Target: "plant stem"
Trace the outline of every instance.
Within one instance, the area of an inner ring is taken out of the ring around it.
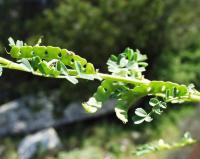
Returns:
[[[25,67],[21,64],[16,63],[1,57],[0,58],[0,67],[6,68],[9,69],[18,70],[28,72],[33,74],[34,75],[46,77],[51,78],[58,78],[63,79],[67,77],[61,75],[57,76],[45,75],[41,73],[36,71],[32,71],[32,72]],[[134,85],[143,84],[147,84],[147,85],[152,82],[151,81],[147,79],[141,79],[141,80],[128,77],[123,77],[115,75],[111,75],[102,73],[97,73],[97,77],[98,76],[102,79],[103,79],[109,80],[116,81],[133,84]],[[184,101],[195,102],[200,102],[200,93],[195,93],[197,94],[191,94],[187,96],[183,96],[182,98]],[[75,76],[77,78],[81,78],[77,75],[76,70],[68,70],[69,75],[71,76]],[[162,92],[160,95],[159,93],[155,95],[157,96],[161,96],[161,97],[163,96]]]
[[[31,72],[24,67],[23,65],[19,64],[16,63],[1,57],[0,58],[0,66],[1,66],[8,69],[18,70],[32,73],[32,74],[40,76],[56,78],[66,78],[63,76],[49,76],[51,75],[47,76],[42,74],[38,72]],[[146,79],[138,80],[139,79],[128,78],[112,75],[100,73],[97,73],[98,77],[99,76],[103,79],[111,80],[134,84],[148,84],[150,81]],[[76,75],[76,71],[74,70],[69,70],[69,74],[72,75]],[[75,77],[79,78],[78,76]]]
[[[0,66],[5,68],[17,70],[29,72],[21,65],[16,63],[1,57],[0,58]]]
[[[115,81],[126,82],[124,83],[139,84],[149,84],[150,82],[150,81],[146,79],[142,79],[140,80],[127,77],[123,77],[119,76],[106,74],[100,73],[97,74],[103,79],[111,80]]]

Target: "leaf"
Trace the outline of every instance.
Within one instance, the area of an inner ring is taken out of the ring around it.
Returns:
[[[51,71],[49,67],[47,62],[45,61],[43,61],[39,63],[38,68],[41,73],[45,75],[49,75]]]
[[[40,57],[38,56],[36,56],[32,58],[31,62],[31,66],[32,66],[34,71],[36,71],[37,70],[39,65],[41,61]]]
[[[146,117],[148,115],[145,110],[141,108],[137,108],[135,111],[135,114],[140,117]]]
[[[21,47],[23,46],[23,41],[17,40],[16,42],[16,46]]]
[[[151,115],[148,115],[143,119],[147,122],[150,122],[154,119],[149,116]]]
[[[134,123],[135,124],[140,124],[144,122],[144,121],[149,122],[151,122],[153,120],[150,115],[150,114],[145,113],[147,114],[143,117],[137,116],[136,115],[135,120],[133,117]]]
[[[123,109],[121,109],[117,107],[116,106],[115,111],[116,115],[118,119],[120,119],[123,123],[127,123],[128,122],[128,118],[127,111]]]
[[[145,59],[143,55],[141,55],[139,51],[133,51],[132,49],[128,48],[124,50],[124,52],[119,55],[117,56],[119,57],[113,56],[111,56],[108,61],[107,63],[108,67],[108,71],[112,73],[113,75],[117,75],[123,77],[130,77],[137,78],[141,79],[142,77],[142,72],[145,71],[145,67],[147,66],[147,63],[143,62],[146,58]]]
[[[40,36],[36,44],[36,46],[39,46],[42,42],[42,40],[43,36]]]
[[[21,54],[20,51],[20,47],[16,46],[13,46],[10,51],[9,54],[10,52],[11,57],[15,58],[19,58]]]
[[[25,66],[27,71],[32,72],[33,69],[30,63],[27,59],[23,58],[17,61],[20,62],[21,62],[22,65]]]
[[[145,119],[143,118],[139,120],[137,120],[133,123],[137,125],[138,124],[139,124],[143,123]]]
[[[165,99],[169,99],[169,90],[168,88],[165,92]]]
[[[83,71],[81,66],[79,62],[75,61],[74,64],[75,64],[75,68],[80,78],[91,80],[94,80],[94,76],[91,74],[87,74],[83,73]]]
[[[119,119],[124,123],[127,123],[128,121],[128,111],[129,107],[126,101],[120,100],[119,99],[116,105],[115,110],[116,115],[118,118]]]
[[[163,112],[159,109],[161,108],[155,108],[157,109],[153,109],[153,113],[154,112],[159,115],[163,114],[161,113]]]
[[[178,90],[175,86],[172,90],[172,95],[173,97],[177,97],[178,93]]]
[[[134,56],[134,53],[132,49],[128,48],[125,50],[125,51],[127,55],[129,61],[132,61]]]
[[[61,51],[61,49],[59,47],[47,46],[46,48],[48,53],[48,57],[50,60],[55,59],[59,58],[58,57],[58,55]]]
[[[159,105],[161,108],[166,109],[167,108],[167,104],[164,102],[160,102]]]
[[[149,102],[149,104],[153,107],[159,104],[159,100],[156,98],[151,98]]]
[[[15,43],[12,37],[10,37],[8,38],[9,44],[9,46],[15,46]]]
[[[57,70],[60,70],[61,74],[65,75],[65,78],[69,81],[74,84],[77,84],[78,82],[78,81],[75,77],[71,76],[69,76],[67,68],[61,61],[58,61],[56,66]]]
[[[21,54],[23,54],[23,58],[31,58],[33,55],[33,51],[31,50],[33,50],[32,46],[22,46],[20,49]]]
[[[124,67],[128,64],[128,60],[126,58],[122,58],[120,61],[119,65],[120,67]]]
[[[95,74],[96,72],[94,67],[92,63],[88,63],[87,62],[86,67],[85,73],[88,74]]]
[[[114,55],[111,55],[110,59],[113,61],[117,62],[118,58]]]
[[[98,102],[94,97],[91,97],[88,102],[82,103],[83,108],[87,111],[87,112],[92,113],[96,112],[98,109],[99,108],[101,108],[102,104],[102,102]]]
[[[47,56],[46,51],[47,51],[47,47],[43,46],[34,46],[33,49],[34,55],[37,56],[38,56],[42,59],[46,57]]]

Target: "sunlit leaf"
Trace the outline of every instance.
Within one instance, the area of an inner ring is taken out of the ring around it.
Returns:
[[[138,116],[142,117],[146,117],[147,115],[147,114],[145,110],[141,108],[137,108],[135,111],[135,114]]]

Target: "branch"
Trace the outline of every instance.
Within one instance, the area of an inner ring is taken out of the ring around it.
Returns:
[[[13,39],[9,38],[11,48],[8,54],[10,54],[13,58],[17,59],[17,63],[0,57],[0,67],[8,69],[18,70],[28,72],[38,76],[61,79],[66,79],[74,84],[78,83],[78,79],[94,80],[96,79],[102,81],[96,92],[94,94],[87,102],[83,103],[85,110],[92,113],[96,112],[101,107],[103,103],[111,97],[117,98],[117,103],[115,107],[116,116],[125,123],[128,121],[128,110],[137,100],[145,96],[153,96],[149,102],[149,104],[152,108],[150,112],[148,113],[141,108],[136,109],[135,113],[139,118],[135,120],[135,124],[139,124],[144,121],[148,122],[152,121],[152,114],[156,114],[160,115],[166,107],[166,103],[171,102],[171,103],[194,102],[200,102],[200,93],[192,86],[182,85],[168,81],[152,81],[145,79],[143,73],[148,63],[146,63],[147,56],[141,54],[138,49],[135,51],[128,48],[123,52],[117,56],[111,55],[107,62],[109,74],[101,73],[96,69],[94,68],[93,64],[76,54],[68,50],[57,47],[49,46],[41,46],[37,44],[33,46],[28,45],[19,40],[15,42]]]

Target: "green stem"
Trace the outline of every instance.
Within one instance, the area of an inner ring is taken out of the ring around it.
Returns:
[[[103,79],[111,80],[115,81],[126,82],[124,83],[139,84],[149,84],[150,82],[150,81],[146,79],[142,79],[140,80],[127,77],[123,77],[119,76],[106,74],[100,73],[97,74]]]
[[[31,73],[35,75],[40,76],[52,78],[58,78],[63,79],[67,77],[61,75],[59,76],[44,75],[40,73],[35,71],[33,72],[31,72],[25,67],[21,64],[16,63],[1,57],[0,58],[0,66],[4,68],[10,69],[23,71]],[[124,77],[113,75],[106,74],[102,73],[97,73],[97,75],[103,79],[109,80],[116,81],[133,84],[133,85],[144,84],[149,84],[151,81],[147,79],[141,79],[141,80],[128,77]],[[190,94],[189,96],[185,96],[181,98],[185,101],[196,102],[200,102],[200,93],[196,93],[198,94]],[[69,70],[69,75],[74,76],[77,78],[80,78],[77,74],[75,70]],[[162,92],[160,95],[159,93],[155,95],[158,96],[163,96]]]
[[[199,94],[195,95],[191,94],[189,97],[189,101],[192,102],[200,102],[200,95]]]
[[[29,72],[21,65],[16,63],[1,57],[0,58],[0,66],[5,68],[17,70]]]
[[[101,73],[97,73],[97,75],[98,75],[103,79],[111,80],[134,84],[148,84],[150,81],[146,79],[140,80],[131,78],[127,78],[118,76],[105,74]],[[28,71],[25,67],[21,65],[11,61],[4,58],[0,57],[0,65],[2,65],[2,67],[10,69],[24,71],[26,72],[30,72],[31,71]],[[50,76],[46,76],[44,77],[60,78],[66,78],[63,76],[52,76],[48,75]],[[31,72],[31,73],[35,75],[41,76],[45,76],[44,75],[38,72]],[[69,74],[72,75],[76,75],[76,71],[72,70],[69,70]],[[78,75],[77,78],[79,78]]]

